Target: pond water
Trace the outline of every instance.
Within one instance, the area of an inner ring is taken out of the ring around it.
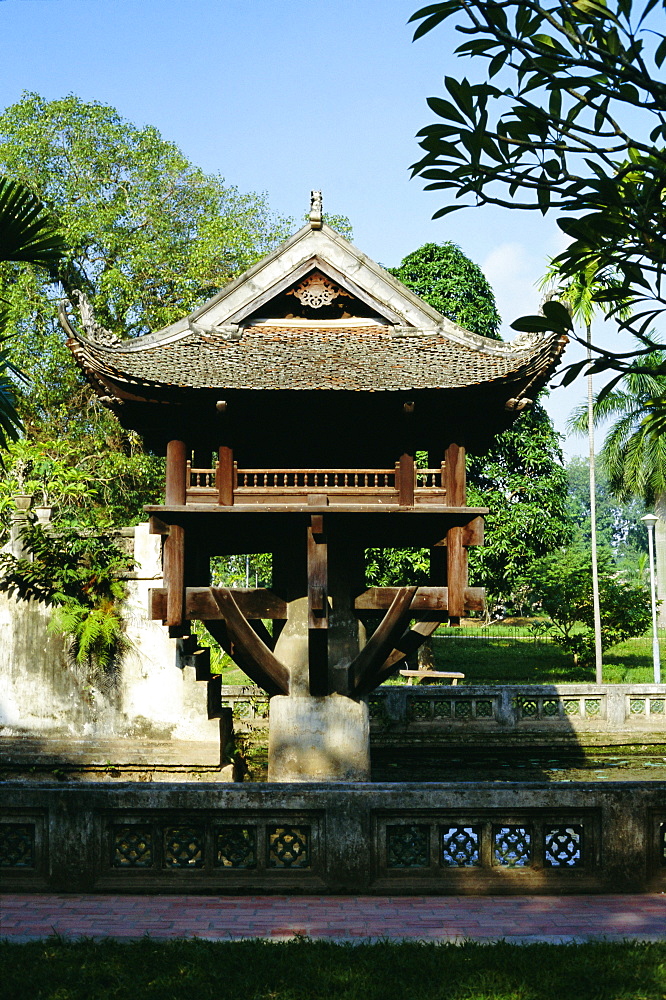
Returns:
[[[499,781],[556,781],[561,782],[584,781],[635,781],[666,780],[666,745],[652,746],[573,749],[554,752],[551,748],[541,751],[532,749],[456,751],[430,747],[410,747],[372,748],[372,781]]]

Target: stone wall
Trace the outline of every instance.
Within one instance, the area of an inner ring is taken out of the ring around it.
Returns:
[[[153,739],[175,739],[195,741],[217,741],[219,723],[207,718],[207,685],[195,682],[194,668],[179,662],[176,640],[170,639],[166,628],[148,618],[148,592],[153,587],[161,587],[160,536],[149,535],[146,523],[123,532],[134,553],[136,568],[129,578],[126,614],[131,649],[108,671],[91,671],[88,667],[75,664],[67,654],[66,643],[61,637],[47,633],[51,610],[43,604],[0,595],[0,731],[3,735],[98,737],[143,736]]]
[[[488,782],[321,785],[207,784],[38,785],[12,782],[0,786],[0,875],[5,891],[229,893],[498,894],[666,891],[666,783],[492,783]]]
[[[554,684],[550,685],[385,685],[368,696],[372,744],[376,746],[398,741],[401,745],[433,737],[449,742],[484,744],[506,740],[512,743],[603,745],[644,743],[666,744],[666,685],[644,684]],[[267,725],[270,704],[265,692],[251,686],[227,686],[222,688],[222,701],[232,709],[237,731]]]

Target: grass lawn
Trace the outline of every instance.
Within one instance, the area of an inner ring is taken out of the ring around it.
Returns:
[[[483,683],[595,683],[594,666],[583,667],[573,664],[572,657],[553,643],[543,643],[511,638],[469,638],[463,635],[459,638],[435,634],[433,641],[433,650],[437,669],[458,670],[466,674],[465,684]],[[651,638],[639,638],[625,641],[604,653],[604,681],[608,683],[635,683],[652,682],[653,676]],[[666,651],[666,641],[662,640],[663,656]]]
[[[473,636],[473,628],[465,628],[454,634],[435,634],[432,640],[436,669],[464,672],[466,684],[504,683],[508,684],[595,683],[594,666],[581,667],[574,664],[571,657],[552,642],[535,642],[528,637],[527,629],[515,629],[516,636],[523,634],[524,638]],[[649,683],[653,682],[652,648],[650,636],[627,640],[604,653],[604,681],[608,683]],[[246,684],[251,683],[243,672],[237,668],[226,658],[222,676],[224,684]],[[662,662],[666,664],[666,638],[661,638]],[[398,676],[391,679],[391,683],[404,683],[404,679]]]
[[[211,1000],[429,1000],[663,1000],[666,993],[666,944],[596,943],[576,945],[488,945],[383,944],[351,946],[321,942],[244,942],[216,943],[190,940],[159,943],[145,939],[131,943],[101,942],[70,943],[57,939],[20,945],[0,942],[0,994],[4,1000]]]

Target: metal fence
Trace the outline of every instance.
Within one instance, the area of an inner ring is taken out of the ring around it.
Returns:
[[[448,642],[473,641],[489,645],[496,641],[523,643],[530,643],[536,645],[545,645],[554,643],[554,635],[548,632],[523,626],[508,626],[500,623],[496,625],[469,626],[450,628],[446,626],[440,627],[435,634],[436,638],[443,638]],[[649,632],[644,636],[629,640],[638,644],[651,643],[653,633]],[[666,628],[659,628],[658,633],[660,642],[666,641]]]

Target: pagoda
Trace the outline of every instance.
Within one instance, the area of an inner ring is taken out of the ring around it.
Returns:
[[[125,428],[139,432],[149,450],[166,455],[165,502],[148,507],[152,531],[163,536],[164,587],[152,591],[152,615],[178,636],[190,636],[192,621],[199,620],[246,675],[270,695],[269,781],[369,779],[368,693],[390,676],[444,622],[455,627],[470,610],[483,610],[484,590],[467,585],[467,548],[483,543],[483,508],[466,506],[465,450],[482,451],[535,397],[553,371],[566,340],[557,334],[523,335],[508,344],[473,335],[436,311],[322,221],[320,193],[313,191],[309,221],[296,234],[196,310],[164,329],[123,342],[95,324],[81,296],[81,334],[62,312],[71,351],[91,385]],[[428,548],[431,554],[429,586],[366,587],[364,557],[370,548]],[[253,552],[272,553],[272,587],[236,588],[211,586],[211,558]],[[215,685],[202,656],[201,675]],[[416,451],[427,455],[427,468],[416,463]]]

